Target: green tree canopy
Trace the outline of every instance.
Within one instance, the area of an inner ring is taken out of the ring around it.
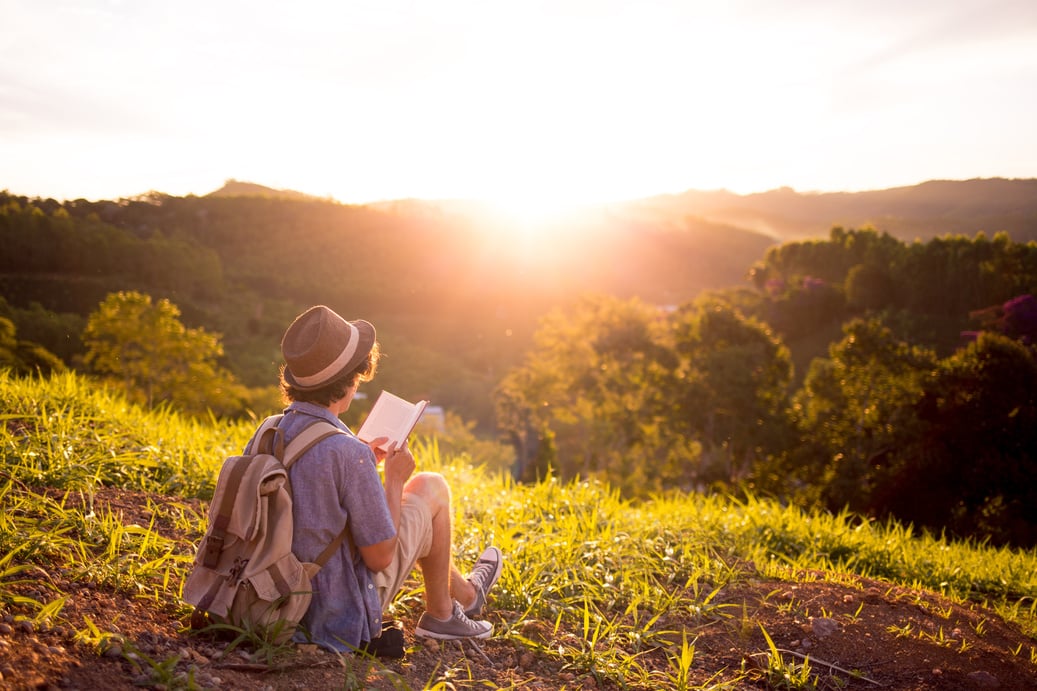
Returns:
[[[937,358],[931,350],[912,346],[896,339],[887,327],[873,319],[853,321],[844,326],[844,338],[830,347],[828,358],[815,360],[797,397],[805,437],[816,447],[816,455],[804,470],[818,483],[829,506],[836,509],[846,506],[866,512],[872,505],[876,486],[880,484],[906,439],[919,431],[914,407],[922,395],[924,379],[936,367]]]
[[[83,338],[87,351],[84,362],[95,372],[119,383],[130,399],[151,406],[158,402],[167,402],[184,412],[199,414],[210,410],[218,414],[231,414],[241,411],[245,393],[231,374],[217,364],[223,352],[219,337],[200,328],[187,328],[181,322],[179,309],[166,298],[153,303],[151,296],[131,291],[110,294],[89,317]]]
[[[16,335],[16,327],[12,321],[0,316],[0,368],[5,368],[19,374],[47,373],[64,370],[64,365],[60,359],[39,344],[18,339]]]
[[[925,526],[949,529],[960,535],[975,535],[998,543],[1033,544],[1037,537],[1037,487],[1032,480],[1037,469],[1037,350],[1000,334],[984,332],[975,341],[943,361],[926,385],[917,409],[924,426],[908,445],[912,456],[911,473],[892,480],[882,509]]]
[[[602,477],[630,494],[742,480],[781,447],[786,426],[787,398],[792,369],[786,348],[761,324],[721,305],[691,306],[673,314],[638,301],[593,296],[569,312],[556,312],[543,322],[535,337],[536,346],[522,366],[511,371],[497,390],[498,419],[515,438],[531,435],[556,450],[555,469],[564,477]]]

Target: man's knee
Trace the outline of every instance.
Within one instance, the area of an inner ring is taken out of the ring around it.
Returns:
[[[422,472],[414,475],[408,482],[405,488],[405,493],[413,493],[423,498],[432,508],[449,507],[450,503],[450,489],[445,479],[441,474],[432,472]]]

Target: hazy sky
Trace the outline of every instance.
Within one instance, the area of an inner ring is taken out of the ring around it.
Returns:
[[[354,202],[394,198],[488,198],[518,206],[637,197],[689,189],[726,188],[740,193],[790,186],[802,191],[879,189],[935,178],[1037,177],[1037,0],[512,0],[300,0],[0,0],[0,188],[18,194],[65,199],[115,199],[154,190],[179,195],[208,193],[232,178]]]

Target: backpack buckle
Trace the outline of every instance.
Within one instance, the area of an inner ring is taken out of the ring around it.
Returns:
[[[223,548],[224,542],[224,537],[217,535],[210,535],[206,541],[206,546],[202,561],[203,566],[212,569],[216,568],[219,560],[219,556]]]

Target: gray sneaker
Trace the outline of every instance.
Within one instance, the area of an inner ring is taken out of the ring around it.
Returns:
[[[442,621],[430,615],[427,611],[422,614],[415,629],[415,636],[442,640],[453,640],[471,638],[484,639],[490,637],[493,628],[491,623],[484,621],[474,621],[465,614],[461,605],[455,600],[453,604],[453,610],[451,618]]]
[[[487,595],[501,575],[503,564],[503,557],[499,548],[492,546],[486,548],[469,574],[467,580],[474,586],[476,593],[475,601],[463,611],[469,617],[476,617],[480,615],[485,604]]]

